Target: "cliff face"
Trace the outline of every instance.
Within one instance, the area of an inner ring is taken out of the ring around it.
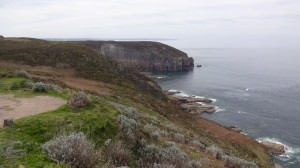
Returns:
[[[179,50],[164,44],[156,42],[146,42],[142,41],[138,42],[126,42],[104,41],[86,41],[82,42],[79,42],[95,49],[103,55],[111,59],[123,64],[125,67],[142,71],[185,71],[191,69],[194,65],[194,60],[185,53]]]
[[[123,139],[128,149],[130,158],[129,162],[134,163],[129,167],[138,167],[138,161],[144,161],[145,165],[139,167],[153,167],[157,160],[159,164],[178,165],[177,167],[188,167],[183,163],[200,163],[205,167],[256,167],[267,168],[274,167],[271,157],[263,146],[254,140],[211,121],[193,114],[182,111],[177,101],[166,95],[156,82],[134,71],[128,70],[113,61],[107,59],[92,48],[75,43],[65,42],[50,42],[42,40],[25,38],[6,38],[0,41],[0,94],[33,95],[31,90],[26,83],[35,81],[50,82],[49,84],[61,84],[63,90],[56,92],[44,92],[39,94],[59,97],[70,100],[71,96],[78,90],[89,92],[91,103],[88,108],[74,109],[66,106],[47,113],[16,120],[14,127],[7,129],[0,129],[0,151],[5,151],[8,145],[14,145],[10,142],[19,142],[23,144],[19,147],[19,143],[12,147],[22,152],[13,155],[9,152],[4,152],[0,160],[0,165],[7,167],[18,167],[21,163],[26,167],[35,167],[39,165],[43,167],[60,167],[42,151],[41,146],[51,138],[55,138],[57,131],[80,128],[86,135],[90,135],[99,150],[108,148],[103,143],[110,138],[112,143]],[[156,152],[168,156],[168,160],[164,157],[152,159],[146,158]],[[19,75],[13,75],[21,69],[28,72],[30,77],[26,79]],[[106,165],[104,158],[100,165]],[[153,136],[155,132],[159,132],[158,136]],[[23,150],[31,147],[33,150]],[[16,133],[11,137],[11,132]],[[121,125],[124,129],[118,129]],[[174,143],[172,149],[170,143]],[[142,151],[141,154],[135,151]]]

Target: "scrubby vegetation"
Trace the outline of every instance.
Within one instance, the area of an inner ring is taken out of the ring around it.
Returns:
[[[87,106],[91,103],[90,102],[87,96],[84,92],[80,91],[73,95],[74,96],[70,99],[69,104],[72,108],[82,108]]]
[[[84,167],[89,168],[96,167],[96,165],[100,163],[101,156],[99,152],[95,151],[94,146],[87,138],[84,134],[85,133],[79,132],[81,133],[72,133],[68,135],[61,135],[49,141],[42,145],[43,150],[51,159],[57,163],[66,163],[75,168],[80,168]]]
[[[120,166],[128,166],[130,164],[131,158],[131,151],[127,148],[125,143],[121,141],[116,142],[108,146],[106,150],[108,161],[109,163],[110,161],[113,165]]]
[[[269,167],[273,166],[271,159],[262,148],[246,138],[240,143],[233,140],[228,141],[207,131],[205,126],[200,126],[204,122],[209,122],[204,119],[198,120],[195,116],[181,112],[174,101],[166,96],[155,82],[135,72],[122,68],[113,62],[106,60],[89,48],[77,44],[62,42],[49,42],[41,40],[21,39],[21,41],[0,41],[0,61],[12,60],[22,64],[15,66],[0,67],[0,94],[12,94],[19,97],[28,97],[42,95],[59,97],[69,102],[76,102],[74,108],[68,104],[61,107],[56,110],[15,120],[15,126],[11,128],[0,128],[0,167],[17,167],[21,165],[28,167],[78,167],[84,160],[88,160],[89,165],[84,167],[112,167],[123,166],[147,168],[177,168],[185,167],[189,168],[208,167],[249,167],[258,165],[260,167]],[[62,74],[60,70],[50,73],[40,72],[38,68],[29,70],[25,67],[24,71],[31,73],[29,78],[25,72],[15,73],[23,64],[33,66],[49,66],[57,68],[68,68],[73,71],[70,76]],[[73,162],[72,157],[80,158],[81,163]],[[220,132],[227,130],[219,126]],[[49,80],[41,80],[46,75]],[[85,90],[84,95],[77,90]],[[79,149],[84,152],[79,154]],[[86,87],[81,87],[82,83]]]

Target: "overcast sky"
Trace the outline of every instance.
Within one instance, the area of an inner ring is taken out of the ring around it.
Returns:
[[[138,38],[154,38],[177,39],[183,43],[192,47],[296,47],[300,46],[300,0],[181,0],[74,0],[0,0],[0,34],[7,36],[22,36],[42,38],[107,38],[111,39]]]

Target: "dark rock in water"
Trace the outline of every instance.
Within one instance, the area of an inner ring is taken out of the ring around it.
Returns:
[[[194,66],[194,60],[185,53],[179,50],[167,45],[161,43],[155,42],[151,42],[141,41],[137,42],[103,41],[82,41],[78,43],[80,43],[95,49],[103,55],[111,59],[123,64],[125,67],[142,71],[184,71],[192,69]]]
[[[206,104],[212,103],[212,100],[207,98],[196,98],[192,96],[188,97],[179,97],[177,98],[180,104],[181,103],[194,103],[199,102],[208,103]]]
[[[180,91],[173,91],[167,90],[165,91],[167,95],[173,95],[181,93]]]
[[[263,142],[259,142],[268,149],[271,154],[276,155],[280,155],[286,152],[285,151],[284,145],[274,143],[267,141],[261,141]]]
[[[197,67],[202,67],[202,65],[197,65]]]
[[[183,110],[190,113],[199,115],[205,112],[206,113],[210,113],[210,114],[215,112],[216,111],[214,107],[215,106],[202,106],[198,104],[194,103],[185,103],[180,105],[182,109]]]

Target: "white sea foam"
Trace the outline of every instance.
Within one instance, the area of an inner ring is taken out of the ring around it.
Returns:
[[[181,93],[176,93],[175,96],[182,97],[189,97],[190,95],[184,92],[179,92]]]
[[[210,98],[208,99],[212,100],[212,101],[214,104],[217,100],[218,99]]]
[[[259,141],[257,142],[268,141],[272,143],[283,145],[285,149],[285,153],[281,155],[277,156],[276,157],[281,160],[283,161],[287,161],[293,159],[297,159],[299,163],[300,161],[300,148],[295,148],[288,145],[284,143],[280,140],[276,138],[262,137],[264,138],[259,138],[255,140]],[[291,162],[290,164],[292,164]]]
[[[247,136],[248,134],[244,132],[239,132],[242,134]]]
[[[196,102],[196,103],[201,105],[202,106],[210,106],[205,103],[201,102],[200,102]]]
[[[173,89],[169,89],[171,90],[167,90],[172,93],[175,92],[173,93],[177,92],[181,92],[181,91]]]
[[[239,111],[237,112],[240,114],[249,114],[247,112]]]
[[[191,96],[198,99],[202,99],[206,97],[193,95]]]
[[[162,79],[166,78],[166,76],[158,75],[154,76],[152,76],[156,79]]]
[[[214,112],[216,113],[221,112],[226,110],[227,109],[223,109],[217,106],[214,107],[216,111]]]

